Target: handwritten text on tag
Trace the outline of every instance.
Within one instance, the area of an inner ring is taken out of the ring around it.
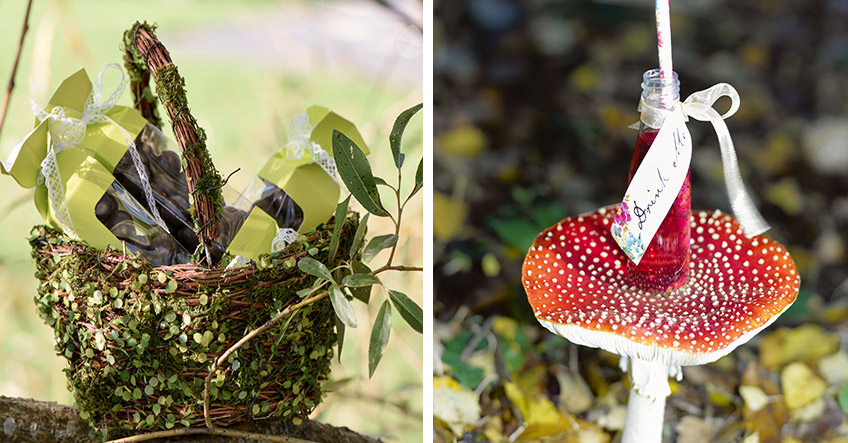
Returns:
[[[690,134],[684,120],[683,114],[679,107],[667,116],[661,128],[630,183],[611,228],[612,235],[625,254],[638,265],[647,248],[671,207],[684,181],[689,169],[692,148]]]

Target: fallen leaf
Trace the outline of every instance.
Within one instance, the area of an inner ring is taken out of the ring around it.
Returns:
[[[739,392],[748,407],[755,412],[762,410],[769,402],[768,397],[759,386],[740,386]]]
[[[742,407],[742,424],[749,433],[757,433],[758,438],[765,442],[777,442],[783,427],[789,420],[789,411],[783,402],[778,401],[769,403],[759,411],[752,411],[747,404]],[[778,384],[771,379],[767,371],[754,361],[749,361],[741,378],[741,384],[747,386],[758,386],[767,396],[775,396],[781,393]]]
[[[712,442],[716,432],[715,427],[706,421],[698,417],[688,415],[681,418],[675,429],[678,433],[678,437],[675,443],[708,443]]]
[[[478,396],[472,391],[464,387],[450,377],[438,376],[433,379],[433,412],[434,416],[449,425],[456,436],[462,435],[467,428],[474,425],[480,418],[481,410]]]
[[[759,343],[760,357],[760,363],[767,369],[773,371],[791,362],[798,361],[811,361],[837,351],[839,344],[839,336],[835,334],[829,334],[819,325],[809,324],[792,329],[782,328],[762,338]]]
[[[742,443],[760,443],[760,438],[758,433],[756,432],[755,432],[745,437],[742,441]]]
[[[818,371],[827,381],[829,385],[837,385],[848,381],[848,354],[841,351],[821,358],[818,363]]]
[[[578,429],[577,423],[574,418],[561,412],[552,401],[542,395],[532,395],[521,390],[517,384],[510,382],[504,382],[504,388],[507,396],[521,414],[525,428],[518,438],[522,440],[549,436]]]
[[[790,421],[795,422],[812,422],[820,418],[825,413],[826,405],[823,397],[816,399],[802,407],[790,411]]]
[[[437,240],[448,241],[454,237],[461,231],[467,211],[467,207],[463,201],[451,198],[441,193],[433,191],[433,213],[434,217],[433,224],[433,235]]]
[[[462,122],[457,126],[439,136],[435,144],[436,149],[442,154],[454,155],[468,157],[476,157],[486,144],[486,136],[479,128],[466,122]]]
[[[707,383],[705,386],[708,400],[713,404],[717,406],[722,407],[728,406],[732,404],[733,394],[721,387],[715,385],[711,383]]]
[[[561,366],[556,375],[560,388],[559,403],[560,407],[569,412],[575,414],[584,412],[591,408],[594,402],[594,397],[588,385],[579,373],[574,373]]]
[[[784,401],[790,411],[801,408],[818,399],[823,395],[827,386],[824,380],[815,375],[807,365],[799,362],[788,364],[781,372],[781,384],[784,395]]]
[[[608,412],[597,419],[597,424],[606,429],[614,431],[619,431],[623,429],[625,423],[627,408],[625,405],[617,405],[610,408]]]

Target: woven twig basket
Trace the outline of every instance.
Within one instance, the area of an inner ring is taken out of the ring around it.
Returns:
[[[115,435],[131,429],[156,430],[182,426],[203,426],[203,383],[213,362],[242,337],[284,309],[303,300],[296,292],[311,286],[315,278],[299,271],[297,261],[307,255],[333,268],[337,263],[328,263],[328,251],[335,221],[303,235],[282,252],[261,257],[257,264],[228,270],[212,269],[192,264],[156,267],[123,251],[93,249],[43,225],[35,227],[30,241],[40,283],[35,300],[42,318],[55,332],[57,352],[68,360],[67,381],[83,417],[90,417],[92,424]],[[210,416],[213,426],[228,426],[242,421],[281,417],[297,421],[306,417],[321,400],[321,382],[326,379],[336,340],[335,317],[330,301],[326,299],[304,307],[243,346],[214,374],[211,389]],[[209,159],[189,111],[172,107],[171,96],[161,96],[188,164],[197,166],[189,182],[203,176]],[[171,65],[165,49],[147,25],[136,25],[131,35],[142,44],[126,50],[143,54],[157,83],[157,92],[169,88],[182,90],[183,82],[174,69],[169,69],[168,86],[162,74]],[[359,223],[358,214],[349,213],[343,223],[338,250],[349,251]],[[215,230],[216,202],[213,197],[197,212],[198,226]],[[133,91],[145,89],[134,83]]]

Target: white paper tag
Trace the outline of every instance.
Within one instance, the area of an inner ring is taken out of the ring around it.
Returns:
[[[627,256],[638,264],[673,203],[680,190],[689,169],[692,149],[690,134],[686,126],[682,112],[679,107],[667,116],[657,136],[630,182],[611,227],[612,236]]]

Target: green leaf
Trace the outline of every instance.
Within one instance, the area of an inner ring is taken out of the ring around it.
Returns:
[[[353,258],[359,250],[360,245],[365,233],[367,229],[367,224],[370,214],[367,212],[360,222],[354,235],[350,251],[350,257]]]
[[[371,291],[371,287],[361,287],[359,288],[350,288],[351,294],[356,298],[364,303],[368,304],[370,300]],[[353,271],[358,274],[368,274],[372,271],[369,267],[360,261],[352,261],[352,267]]]
[[[369,344],[368,360],[369,362],[369,378],[373,376],[377,366],[382,357],[383,351],[388,341],[391,328],[391,306],[388,301],[384,301],[379,311],[372,329]]]
[[[418,104],[402,112],[397,118],[389,137],[392,152],[395,164],[399,169],[402,165],[403,159],[401,152],[400,154],[402,136],[410,119],[423,107],[423,104]]]
[[[331,274],[324,264],[316,260],[309,257],[303,257],[298,263],[298,268],[302,271],[306,273],[329,281],[333,281]]]
[[[415,330],[420,333],[423,333],[423,309],[419,306],[406,295],[401,292],[393,290],[389,290],[389,296],[394,306],[407,323]]]
[[[379,278],[373,275],[365,274],[353,274],[345,277],[342,282],[345,286],[354,288],[369,287],[375,284],[381,284]]]
[[[381,251],[397,244],[398,236],[394,234],[387,234],[372,238],[366,246],[363,252],[363,261],[369,261]]]
[[[333,130],[333,154],[339,172],[347,188],[365,209],[374,215],[386,217],[390,214],[382,207],[376,183],[371,171],[370,165],[364,154],[356,144],[341,132]]]
[[[335,322],[337,334],[337,357],[340,364],[341,358],[343,348],[345,331],[345,325],[336,315]]]
[[[841,386],[841,387],[838,393],[838,402],[842,409],[845,414],[848,414],[848,381]]]
[[[357,322],[355,313],[351,305],[338,286],[334,284],[330,291],[330,298],[337,317],[347,326],[353,328],[357,328]]]
[[[417,168],[415,179],[415,183],[413,188],[408,198],[410,198],[423,188],[423,156]]]
[[[376,184],[390,186],[384,179],[375,176],[374,178],[376,183]]]
[[[339,242],[347,211],[350,199],[350,194],[342,203],[337,206],[335,214],[335,224],[332,236],[331,237],[329,245],[329,262],[333,262],[338,248]]]
[[[299,297],[304,298],[309,295],[311,294],[320,288],[322,280],[316,280],[314,285],[313,286],[299,290],[296,293]]]

